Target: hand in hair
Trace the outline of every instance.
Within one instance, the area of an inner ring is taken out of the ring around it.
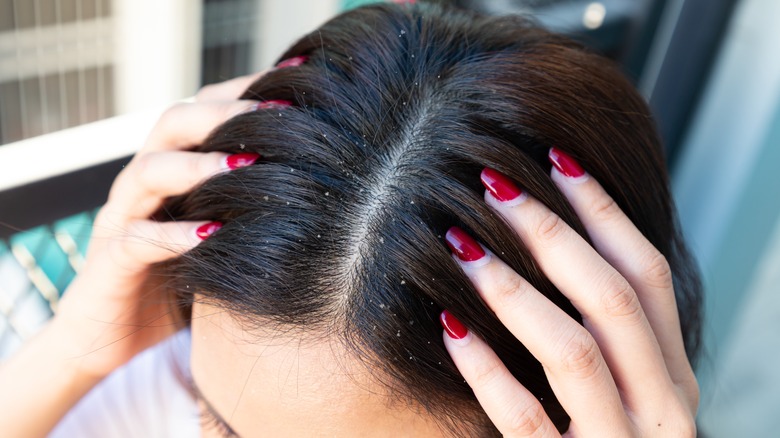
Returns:
[[[160,222],[149,219],[167,197],[190,191],[203,180],[221,172],[249,164],[258,157],[253,154],[204,153],[183,151],[202,142],[213,129],[235,115],[259,106],[255,101],[235,100],[247,86],[260,76],[254,75],[203,88],[193,103],[178,103],[163,114],[142,149],[119,175],[112,186],[108,201],[97,216],[84,268],[74,280],[64,295],[56,315],[45,329],[4,365],[0,371],[0,426],[4,436],[42,437],[46,435],[72,406],[104,377],[142,351],[174,332],[169,299],[160,290],[147,290],[149,265],[177,256],[191,248],[220,228],[220,223],[204,221],[182,221]]]
[[[520,190],[511,180],[489,168],[482,173],[486,202],[506,220],[530,250],[544,272],[583,316],[584,328],[499,259],[458,228],[449,230],[446,237],[460,264],[490,308],[543,365],[554,392],[572,420],[566,436],[668,436],[691,437],[696,436],[694,419],[698,403],[698,386],[684,348],[669,265],[664,257],[638,230],[596,180],[583,171],[578,164],[562,152],[552,148],[549,156],[553,162],[552,179],[574,208],[593,241],[593,247],[549,209]],[[516,380],[493,351],[446,310],[441,317],[446,347],[492,421],[506,437],[546,437],[561,436],[538,400]]]

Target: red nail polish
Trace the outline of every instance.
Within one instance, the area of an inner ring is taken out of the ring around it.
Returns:
[[[217,231],[224,225],[220,222],[211,222],[200,226],[196,230],[196,235],[202,240],[204,240]]]
[[[226,158],[226,163],[229,169],[233,170],[239,168],[249,166],[256,162],[260,158],[260,154],[250,153],[240,153],[231,155]]]
[[[289,67],[297,67],[303,64],[309,58],[306,56],[298,56],[286,59],[278,63],[276,66],[277,69]]]
[[[449,337],[453,339],[461,339],[465,338],[468,334],[468,329],[454,316],[445,309],[440,315],[440,322],[442,326],[445,330]]]
[[[256,109],[276,109],[291,106],[292,102],[285,100],[268,100],[259,103],[256,105]]]
[[[513,181],[503,174],[491,168],[485,168],[481,173],[481,182],[490,193],[497,199],[502,202],[516,199],[523,194],[521,189],[515,185]]]
[[[582,176],[586,173],[581,166],[571,157],[560,150],[554,147],[549,150],[548,156],[549,160],[555,167],[559,171],[566,177],[574,178]]]
[[[485,256],[485,252],[478,242],[471,237],[463,230],[458,227],[453,226],[446,232],[445,239],[447,244],[454,254],[455,253],[460,260],[469,262],[478,260]]]

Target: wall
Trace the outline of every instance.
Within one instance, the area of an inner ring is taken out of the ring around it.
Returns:
[[[780,2],[773,0],[743,0],[737,8],[713,74],[685,144],[686,148],[674,175],[674,186],[684,230],[701,264],[707,290],[705,337],[707,356],[698,372],[702,388],[701,427],[708,437],[767,436],[774,434],[780,425],[780,418],[769,413],[780,405],[780,375],[775,371],[768,372],[765,364],[780,363],[780,348],[772,348],[780,328],[780,298],[771,279],[780,277],[780,236],[780,213],[780,60],[777,43],[780,39]],[[734,415],[738,410],[745,415]]]

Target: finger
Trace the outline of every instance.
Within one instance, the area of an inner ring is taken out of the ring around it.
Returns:
[[[493,423],[505,437],[561,437],[554,425],[535,396],[515,379],[491,348],[465,328],[451,313],[444,311],[441,315],[441,322],[445,329],[444,336],[444,343],[462,376],[469,384],[481,405]]]
[[[256,101],[246,100],[188,103],[177,103],[164,112],[149,135],[144,146],[138,155],[154,151],[180,149],[186,149],[203,142],[213,129],[230,119],[240,114],[267,108]]]
[[[484,169],[481,180],[486,187],[485,199],[509,224],[521,238],[545,274],[572,303],[582,315],[585,326],[595,339],[626,404],[633,409],[644,408],[657,412],[663,409],[659,403],[670,398],[674,389],[656,339],[631,285],[582,238],[559,217],[534,198],[521,195],[512,199],[511,193],[520,193],[520,189],[505,176],[492,169]],[[647,385],[650,380],[657,384]]]
[[[120,173],[110,191],[107,203],[105,207],[106,213],[118,218],[123,216],[142,219],[147,218],[161,206],[165,198],[187,192],[208,178],[236,167],[250,165],[260,157],[256,154],[236,154],[232,155],[220,152],[202,153],[178,151],[166,151],[146,154],[136,158]]]
[[[207,85],[201,88],[198,92],[195,97],[196,102],[221,101],[238,99],[246,90],[249,86],[267,73],[270,69],[266,69],[260,72],[232,79],[219,83]]]
[[[572,419],[572,423],[578,423],[584,436],[609,436],[627,429],[628,423],[618,390],[596,342],[587,330],[570,317],[560,308],[549,300],[495,255],[486,250],[461,229],[454,227],[445,234],[445,240],[456,255],[460,266],[473,283],[483,299],[507,328],[531,353],[543,365],[549,381],[561,404]],[[593,417],[593,403],[599,403],[599,416]]]
[[[180,255],[188,251],[220,229],[222,224],[218,222],[157,222],[149,220],[133,220],[126,224],[125,233],[111,238],[108,247],[110,260],[128,275],[134,275],[151,265]]]
[[[672,281],[671,271],[667,260],[642,234],[597,181],[584,172],[574,160],[563,152],[553,148],[550,153],[560,170],[554,165],[552,172],[552,179],[567,198],[585,227],[597,251],[628,280],[634,289],[657,340],[673,381],[679,385],[688,386],[691,393],[697,393],[699,389],[689,388],[696,385],[694,375],[685,351]]]

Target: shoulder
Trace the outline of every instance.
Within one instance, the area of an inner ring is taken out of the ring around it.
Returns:
[[[166,437],[187,438],[199,436],[199,423],[197,406],[186,386],[189,376],[190,331],[185,329],[165,341],[141,353],[126,365],[114,372],[83,398],[63,419],[48,437],[61,438],[76,436],[117,438],[126,437]]]

